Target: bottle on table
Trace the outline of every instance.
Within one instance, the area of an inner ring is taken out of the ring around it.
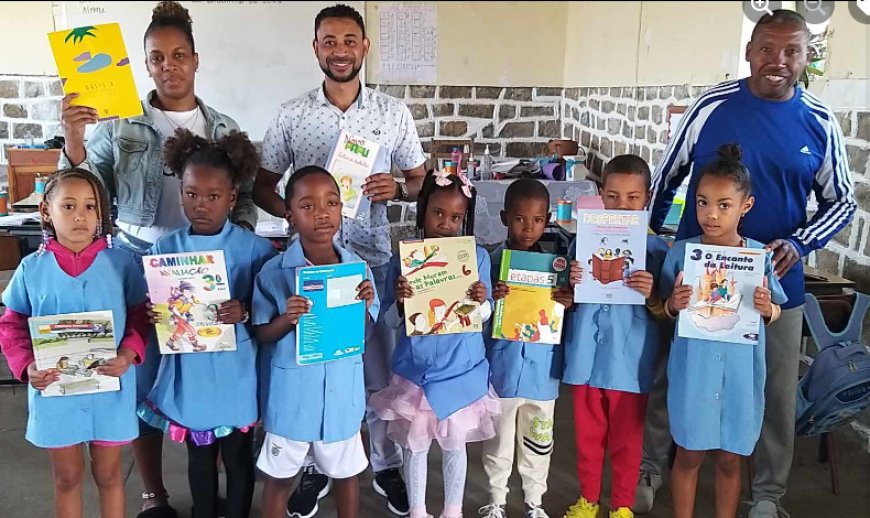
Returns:
[[[492,159],[488,143],[485,148],[480,170],[480,180],[492,180]]]

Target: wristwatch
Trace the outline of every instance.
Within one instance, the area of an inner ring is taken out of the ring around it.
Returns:
[[[400,182],[396,181],[396,193],[393,200],[400,201],[406,200],[409,196],[407,185],[405,182]]]

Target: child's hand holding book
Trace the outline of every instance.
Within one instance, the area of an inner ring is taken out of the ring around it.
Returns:
[[[467,292],[467,296],[472,300],[482,304],[486,301],[486,286],[482,281],[478,281],[473,283]]]
[[[693,290],[692,286],[683,284],[683,280],[684,276],[683,272],[679,272],[676,277],[674,289],[666,304],[666,311],[673,319],[677,313],[688,307]]]
[[[60,379],[60,372],[56,369],[39,370],[36,366],[36,362],[31,362],[27,368],[27,375],[30,382],[33,387],[38,390],[43,390],[52,383]]]
[[[374,290],[371,284],[371,280],[365,279],[357,287],[357,300],[364,300],[366,304],[367,311],[371,306],[374,298]]]
[[[493,290],[493,300],[498,301],[504,298],[510,294],[510,288],[505,281],[500,280],[495,283]]]
[[[309,312],[311,305],[311,301],[305,297],[294,295],[286,300],[285,315],[291,325],[296,325],[302,315]]]

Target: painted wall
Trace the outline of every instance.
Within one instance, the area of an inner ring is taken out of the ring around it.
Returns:
[[[483,86],[562,86],[565,53],[566,19],[570,2],[434,2],[437,6],[438,34],[438,68],[436,84]],[[369,83],[388,84],[380,77],[378,49],[380,39],[379,22],[379,9],[384,2],[366,2],[366,25],[372,44],[366,74]]]
[[[0,3],[0,49],[4,49],[0,56],[0,74],[33,75],[56,75],[56,69],[46,34],[54,30],[52,2],[15,1]]]
[[[710,85],[735,76],[740,58],[739,41],[743,15],[739,2],[571,2],[569,6],[564,79],[566,87],[583,86],[671,85],[675,84]]]

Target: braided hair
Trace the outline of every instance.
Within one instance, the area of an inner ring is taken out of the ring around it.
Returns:
[[[162,1],[152,10],[152,19],[145,33],[143,40],[147,40],[150,35],[153,31],[169,27],[177,29],[183,34],[190,44],[192,52],[195,52],[194,40],[192,30],[192,20],[187,9],[177,2],[173,1]]]
[[[259,155],[255,147],[249,139],[246,133],[234,131],[223,137],[213,142],[198,136],[186,129],[180,128],[164,144],[164,161],[176,177],[182,178],[187,165],[203,165],[226,171],[234,187],[238,188],[241,184],[254,178],[260,165]]]
[[[81,179],[89,183],[97,200],[97,210],[98,224],[95,237],[112,236],[112,227],[111,216],[106,191],[100,180],[92,172],[76,167],[60,170],[52,174],[45,187],[43,197],[45,203],[49,204],[56,193],[58,185],[69,179]],[[56,233],[52,224],[44,219],[41,219],[41,227],[44,235],[51,235],[56,239]]]
[[[476,197],[476,187],[470,186],[471,198],[465,196],[462,188],[463,184],[457,175],[452,174],[447,176],[450,181],[450,185],[445,186],[441,186],[436,183],[436,176],[434,170],[429,170],[423,182],[418,198],[417,202],[416,225],[418,230],[422,233],[424,229],[424,222],[429,200],[434,193],[444,191],[454,191],[467,200],[467,209],[463,223],[462,234],[466,236],[474,234],[474,224]]]
[[[737,191],[743,193],[747,196],[752,194],[751,176],[749,170],[742,162],[742,152],[740,146],[736,143],[721,145],[717,151],[717,159],[709,163],[702,169],[698,178],[698,184],[706,176],[731,179],[735,184]]]

